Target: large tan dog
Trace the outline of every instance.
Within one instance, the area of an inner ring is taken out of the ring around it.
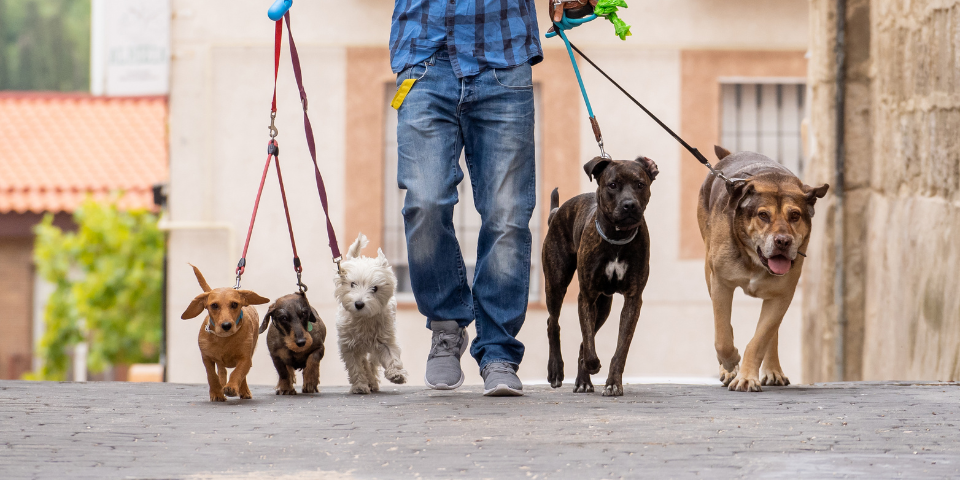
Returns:
[[[760,392],[760,385],[789,385],[789,379],[783,374],[778,355],[778,328],[793,298],[803,265],[803,258],[809,239],[815,201],[826,194],[829,186],[825,184],[815,188],[805,185],[785,167],[765,156],[750,151],[733,154],[720,147],[714,147],[719,161],[715,168],[734,181],[730,184],[709,174],[701,188],[698,207],[698,221],[706,249],[705,273],[707,286],[712,300],[715,324],[715,346],[720,366],[720,379],[730,390]],[[741,366],[739,353],[734,343],[731,319],[732,299],[737,286],[748,295],[763,299],[761,314],[753,339],[748,343]]]
[[[270,301],[251,291],[228,288],[211,289],[197,267],[193,266],[194,273],[204,292],[193,299],[182,315],[181,319],[192,319],[207,309],[208,315],[200,329],[198,341],[203,363],[206,369],[211,401],[225,401],[227,396],[248,399],[253,398],[246,381],[246,376],[252,365],[252,357],[257,343],[259,316],[253,305],[265,304]],[[227,367],[234,369],[227,382]]]

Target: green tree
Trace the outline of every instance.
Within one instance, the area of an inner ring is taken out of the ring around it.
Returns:
[[[49,90],[70,91],[89,90],[91,0],[0,0],[0,89],[27,90]]]
[[[48,214],[36,228],[35,259],[39,275],[56,286],[45,310],[46,330],[40,342],[40,355],[43,359],[42,370],[28,374],[24,378],[43,380],[63,380],[70,364],[70,349],[83,340],[89,344],[87,367],[93,373],[101,372],[109,365],[157,361],[162,328],[161,298],[164,239],[157,226],[157,217],[146,210],[121,211],[114,203],[99,203],[88,199],[73,215],[79,229],[75,232],[65,232],[52,224],[53,216]]]

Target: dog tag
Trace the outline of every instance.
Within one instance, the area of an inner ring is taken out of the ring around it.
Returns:
[[[390,105],[395,109],[399,109],[407,95],[416,81],[416,79],[408,79],[404,80],[398,88],[396,93]]]
[[[314,327],[312,322],[308,322],[308,332],[312,332]]]

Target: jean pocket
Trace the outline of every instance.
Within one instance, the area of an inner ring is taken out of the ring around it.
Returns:
[[[422,79],[426,75],[429,68],[426,62],[422,62],[406,68],[397,75],[396,84],[398,88],[402,82],[408,79],[414,79],[418,81]]]
[[[532,76],[532,69],[529,63],[525,63],[512,67],[494,69],[493,73],[497,83],[501,86],[512,89],[529,89],[533,87]]]

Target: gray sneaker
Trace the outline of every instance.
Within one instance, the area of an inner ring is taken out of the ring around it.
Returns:
[[[427,386],[433,389],[444,390],[452,390],[461,386],[465,378],[460,365],[460,358],[467,348],[468,342],[468,335],[465,328],[460,327],[456,321],[431,321],[431,329],[433,333],[431,350],[428,356],[424,380]]]
[[[484,396],[519,396],[523,395],[522,388],[522,384],[516,373],[516,367],[507,363],[498,362],[488,364],[482,369],[481,374],[484,380]]]

